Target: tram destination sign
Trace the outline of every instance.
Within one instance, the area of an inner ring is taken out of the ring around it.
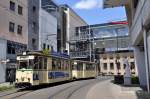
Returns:
[[[17,60],[25,60],[34,59],[34,56],[17,56]]]

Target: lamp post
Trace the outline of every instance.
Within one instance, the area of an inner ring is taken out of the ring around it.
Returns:
[[[117,72],[118,76],[119,75],[119,71],[120,67],[119,66],[118,53],[118,46],[119,48],[118,43],[118,33],[117,29],[115,30],[117,35],[116,36],[117,45],[116,56],[116,60]]]
[[[90,26],[89,24],[89,29],[87,30],[89,30],[88,32],[89,34],[88,33],[89,37],[90,46],[89,44],[90,52],[90,62],[91,62],[92,50],[91,46],[92,48],[91,43],[92,45],[91,39],[91,35]]]

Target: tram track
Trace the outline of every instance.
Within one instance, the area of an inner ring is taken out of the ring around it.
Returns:
[[[5,95],[0,97],[0,99],[19,99],[19,97],[23,96],[31,92],[34,92],[32,91],[19,91],[21,92],[17,92]]]
[[[85,87],[91,85],[89,84],[94,84],[100,81],[97,81],[93,80],[95,81],[91,80],[93,81],[83,82],[81,84],[77,85],[73,85],[65,88],[59,91],[58,91],[47,99],[70,99],[73,94],[79,90]],[[60,97],[62,98],[59,98]]]

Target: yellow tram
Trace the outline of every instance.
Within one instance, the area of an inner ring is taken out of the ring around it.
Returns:
[[[97,67],[95,63],[94,62],[84,61],[78,60],[74,60],[73,63],[72,71],[72,75],[73,79],[77,79],[88,78],[96,77],[97,75]]]
[[[17,87],[22,87],[22,86],[26,87],[27,86],[31,86],[45,84],[53,83],[58,82],[70,80],[74,78],[79,79],[79,78],[83,78],[96,77],[97,75],[97,68],[95,64],[91,62],[85,61],[73,60],[67,55],[53,52],[47,55],[46,55],[41,52],[38,52],[35,51],[31,52],[24,52],[23,54],[17,55],[17,59],[18,65],[16,72],[16,81],[15,83]]]

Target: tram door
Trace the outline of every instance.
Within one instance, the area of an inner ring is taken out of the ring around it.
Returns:
[[[86,75],[86,63],[83,63],[82,67],[83,65],[83,69],[82,76],[84,78]]]

